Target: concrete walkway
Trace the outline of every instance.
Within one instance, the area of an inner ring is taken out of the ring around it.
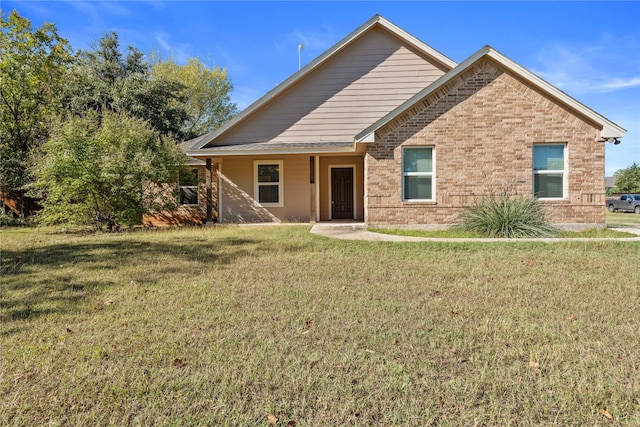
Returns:
[[[316,223],[312,228],[311,233],[331,238],[347,240],[382,241],[405,242],[422,242],[426,241],[437,242],[522,242],[533,241],[550,243],[564,241],[575,242],[586,241],[590,242],[599,241],[640,241],[640,228],[630,227],[610,227],[618,230],[635,234],[639,237],[617,238],[520,238],[516,239],[512,238],[430,238],[424,237],[402,236],[370,232],[365,223]]]

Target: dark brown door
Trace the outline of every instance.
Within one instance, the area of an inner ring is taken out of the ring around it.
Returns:
[[[353,168],[331,168],[331,193],[332,219],[353,219],[354,215],[353,172]]]

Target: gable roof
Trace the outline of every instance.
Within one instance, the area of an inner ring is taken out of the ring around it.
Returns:
[[[516,75],[544,93],[552,97],[585,117],[602,126],[601,137],[605,139],[623,137],[626,130],[587,107],[567,94],[516,63],[491,47],[487,45],[468,58],[453,69],[419,92],[411,98],[355,136],[354,143],[369,143],[375,141],[375,132],[411,108],[472,66],[483,58],[490,58],[497,62],[503,67]]]
[[[215,131],[198,137],[184,143],[189,155],[197,155],[198,150],[205,148],[207,144],[226,132],[235,127],[272,100],[296,84],[314,70],[334,57],[346,47],[374,27],[381,27],[414,48],[442,65],[444,69],[453,69],[457,64],[453,61],[379,15],[376,15],[337,43],[331,48],[263,96]]]

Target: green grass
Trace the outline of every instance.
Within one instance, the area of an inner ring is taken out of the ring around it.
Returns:
[[[400,229],[389,228],[367,227],[368,231],[378,233],[395,235],[417,237],[440,238],[485,238],[486,236],[480,233],[462,230],[457,228],[453,228],[437,230]]]
[[[557,233],[556,237],[563,238],[616,238],[637,237],[637,235],[635,234],[611,228],[592,228],[581,231],[561,231]]]
[[[632,213],[622,213],[620,212],[614,213],[606,212],[606,222],[608,226],[627,226],[640,227],[640,215]]]
[[[110,234],[58,234],[46,229],[3,229],[0,233],[2,248],[0,425],[160,425],[266,425],[269,414],[278,418],[277,425],[401,425],[474,426],[541,425],[583,426],[640,425],[640,270],[640,242],[602,242],[416,243],[356,242],[333,240],[310,234],[305,226],[247,228],[217,227]],[[611,421],[600,412],[605,408],[615,418]]]
[[[443,230],[422,230],[400,229],[389,229],[385,228],[369,227],[368,230],[373,232],[396,235],[407,236],[431,238],[488,238],[488,236],[480,233],[463,230],[458,228],[454,228]],[[562,238],[618,238],[637,237],[637,235],[623,231],[608,228],[602,229],[593,228],[580,231],[560,231],[553,237]]]
[[[555,237],[564,238],[617,238],[636,237],[636,235],[631,233],[615,229],[615,227],[640,227],[640,215],[629,213],[612,213],[606,212],[606,222],[608,227],[614,227],[603,229],[593,228],[577,232],[575,231],[561,231],[557,233]],[[478,232],[467,231],[457,227],[440,230],[424,230],[396,229],[369,227],[368,230],[373,232],[405,236],[433,238],[487,238],[485,234]]]

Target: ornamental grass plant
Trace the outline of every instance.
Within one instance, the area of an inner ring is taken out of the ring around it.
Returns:
[[[543,208],[537,200],[531,197],[521,196],[512,196],[505,191],[497,195],[484,196],[475,204],[464,211],[460,216],[458,228],[464,231],[480,233],[488,237],[509,238],[535,238],[554,237],[557,231],[547,222]]]

